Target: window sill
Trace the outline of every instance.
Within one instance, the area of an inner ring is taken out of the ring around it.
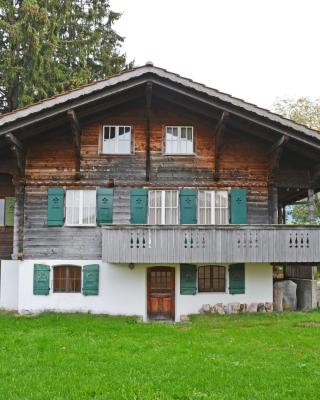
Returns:
[[[163,153],[164,156],[188,156],[192,157],[196,156],[196,153]]]
[[[102,156],[110,157],[111,156],[130,156],[135,154],[133,152],[127,153],[106,153],[100,152],[99,155]]]
[[[97,227],[97,225],[95,224],[87,224],[89,225],[81,224],[73,225],[69,224],[65,224],[64,227],[75,227],[80,228],[78,227],[82,228],[81,227],[85,228],[92,227]]]

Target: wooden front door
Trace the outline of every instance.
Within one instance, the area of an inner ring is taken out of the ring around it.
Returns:
[[[150,319],[161,320],[174,319],[175,315],[175,269],[171,267],[154,267],[148,269],[147,282],[147,290],[148,316]]]

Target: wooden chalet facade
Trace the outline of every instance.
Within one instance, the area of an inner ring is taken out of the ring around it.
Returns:
[[[320,187],[320,133],[281,117],[268,111],[147,63],[143,66],[4,115],[0,119],[0,243],[1,277],[0,308],[36,311],[44,310],[81,311],[115,314],[141,315],[145,318],[172,318],[178,321],[182,315],[198,312],[203,304],[264,303],[273,301],[273,284],[272,269],[274,264],[313,268],[320,262],[320,228],[314,224],[314,195]],[[285,224],[285,206],[303,198],[308,198],[309,224],[297,226]]]

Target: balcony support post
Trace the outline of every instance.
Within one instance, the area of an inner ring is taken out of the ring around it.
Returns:
[[[215,133],[215,141],[214,162],[214,178],[217,182],[220,178],[220,160],[222,151],[223,143],[223,136],[225,131],[225,127],[230,115],[228,112],[223,112],[220,119],[217,124],[214,131]]]
[[[270,186],[269,187],[269,223],[272,224],[278,224],[279,220],[278,219],[278,189],[276,186],[272,185]]]
[[[151,148],[150,150],[151,144],[151,113],[152,91],[152,82],[147,82],[146,86],[145,99],[146,102],[145,107],[146,132],[146,181],[148,182],[150,181],[150,177],[151,155]]]
[[[308,221],[310,224],[314,224],[315,222],[315,198],[314,189],[310,188],[312,189],[308,189]]]

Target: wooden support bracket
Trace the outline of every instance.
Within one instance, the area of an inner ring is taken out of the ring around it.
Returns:
[[[25,168],[25,154],[26,152],[24,144],[13,134],[10,132],[5,135],[6,139],[11,143],[11,149],[15,156],[16,161],[19,174],[19,176],[24,176]]]
[[[146,125],[146,181],[149,182],[150,180],[150,174],[151,156],[150,152],[151,142],[151,111],[152,95],[152,91],[153,87],[152,82],[147,82],[146,87],[145,97],[146,101],[145,107]]]
[[[223,145],[223,138],[225,130],[225,127],[230,115],[228,112],[223,112],[214,130],[215,134],[215,145],[214,164],[215,162],[214,171],[214,179],[219,181],[220,177],[220,161]]]
[[[284,147],[289,140],[289,137],[286,135],[282,135],[270,148],[268,152],[269,158],[269,167],[270,177],[272,181],[279,167],[279,164],[280,160]]]
[[[79,121],[75,112],[72,108],[67,111],[67,115],[69,120],[72,133],[77,158],[76,171],[78,174],[80,171],[80,164],[81,144],[81,127]]]

